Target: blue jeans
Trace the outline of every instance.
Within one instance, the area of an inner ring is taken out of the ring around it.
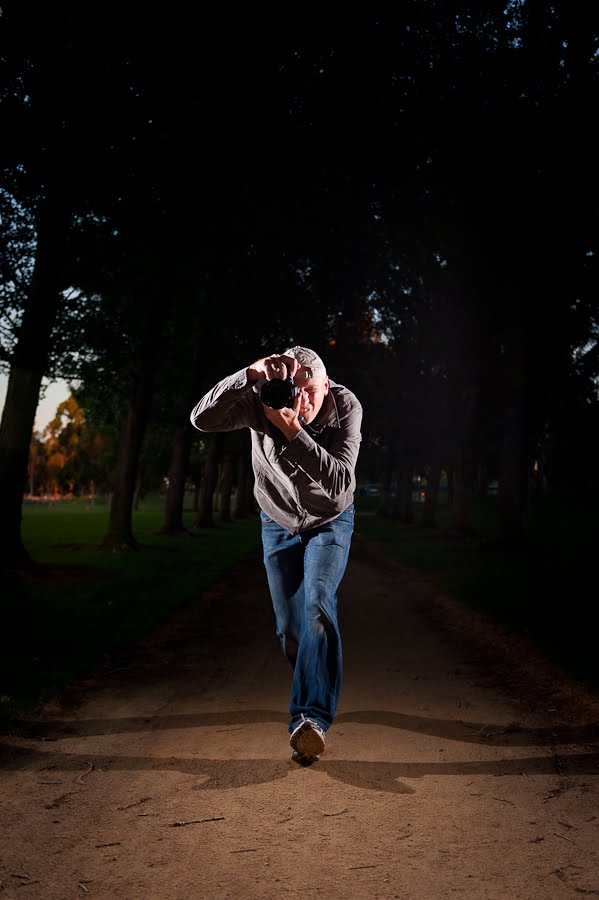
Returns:
[[[264,559],[276,622],[276,631],[282,645],[283,651],[293,668],[293,679],[289,711],[291,719],[289,726],[290,733],[304,715],[315,719],[325,731],[331,725],[335,714],[342,681],[342,648],[337,616],[337,590],[346,568],[354,525],[354,509],[353,504],[335,519],[323,525],[293,536],[263,512],[261,516]]]

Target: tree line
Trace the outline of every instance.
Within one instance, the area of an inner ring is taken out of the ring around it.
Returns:
[[[187,529],[183,524],[183,502],[172,505],[171,480],[178,475],[169,470],[172,434],[158,421],[148,423],[137,468],[132,509],[138,509],[141,499],[150,493],[162,495],[170,500],[165,505],[162,533],[174,535],[189,533],[189,528],[215,527],[216,521],[227,522],[246,517],[255,510],[250,445],[247,435],[239,433],[224,435],[206,435],[196,438],[187,457],[182,475],[182,493],[194,514]],[[74,393],[58,405],[54,416],[41,432],[34,431],[30,445],[25,500],[29,502],[50,502],[67,499],[79,499],[94,503],[112,499],[119,446],[119,429],[105,419],[101,424],[88,419],[77,398],[79,392],[76,388]]]
[[[499,531],[506,540],[518,540],[530,490],[567,487],[583,470],[589,488],[596,476],[591,460],[598,447],[597,190],[593,117],[597,102],[599,29],[594,7],[526,0],[508,3],[425,0],[382,13],[362,11],[345,20],[330,14],[265,24],[255,12],[240,12],[233,22],[212,10],[193,33],[174,21],[148,22],[95,20],[88,9],[42,9],[32,27],[25,8],[8,8],[4,18],[0,92],[3,140],[0,185],[3,255],[0,267],[0,360],[10,375],[0,432],[0,511],[5,561],[27,560],[19,530],[34,417],[43,376],[60,376],[79,383],[77,401],[96,430],[112,429],[115,439],[111,511],[105,546],[134,546],[131,515],[145,444],[159,433],[167,446],[167,530],[180,531],[184,487],[194,446],[188,413],[205,389],[260,356],[301,342],[322,354],[334,379],[354,389],[366,409],[360,470],[365,479],[399,486],[390,513],[409,518],[412,473],[428,475],[427,519],[432,525],[441,470],[451,479],[455,529],[467,532],[472,492],[488,478],[499,479]],[[243,457],[228,437],[206,439],[204,491],[234,459]]]

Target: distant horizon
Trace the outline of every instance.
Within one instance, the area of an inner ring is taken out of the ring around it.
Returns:
[[[67,382],[63,380],[59,380],[54,382],[48,382],[45,378],[43,383],[47,386],[45,390],[45,395],[40,401],[37,408],[34,426],[34,430],[38,432],[42,432],[54,417],[59,404],[68,398],[70,394],[69,386]],[[4,374],[0,374],[0,409],[3,413],[8,382],[8,375]]]

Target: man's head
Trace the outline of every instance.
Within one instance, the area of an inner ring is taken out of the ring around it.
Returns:
[[[306,424],[310,424],[317,416],[329,391],[329,383],[325,365],[320,357],[312,349],[296,346],[285,351],[285,356],[290,356],[296,359],[300,365],[293,378],[293,382],[301,391],[300,415]]]

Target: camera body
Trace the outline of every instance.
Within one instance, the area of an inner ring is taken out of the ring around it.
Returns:
[[[272,409],[293,408],[294,401],[300,392],[299,388],[295,386],[291,378],[285,379],[274,379],[265,382],[260,391],[260,400],[267,406]]]

